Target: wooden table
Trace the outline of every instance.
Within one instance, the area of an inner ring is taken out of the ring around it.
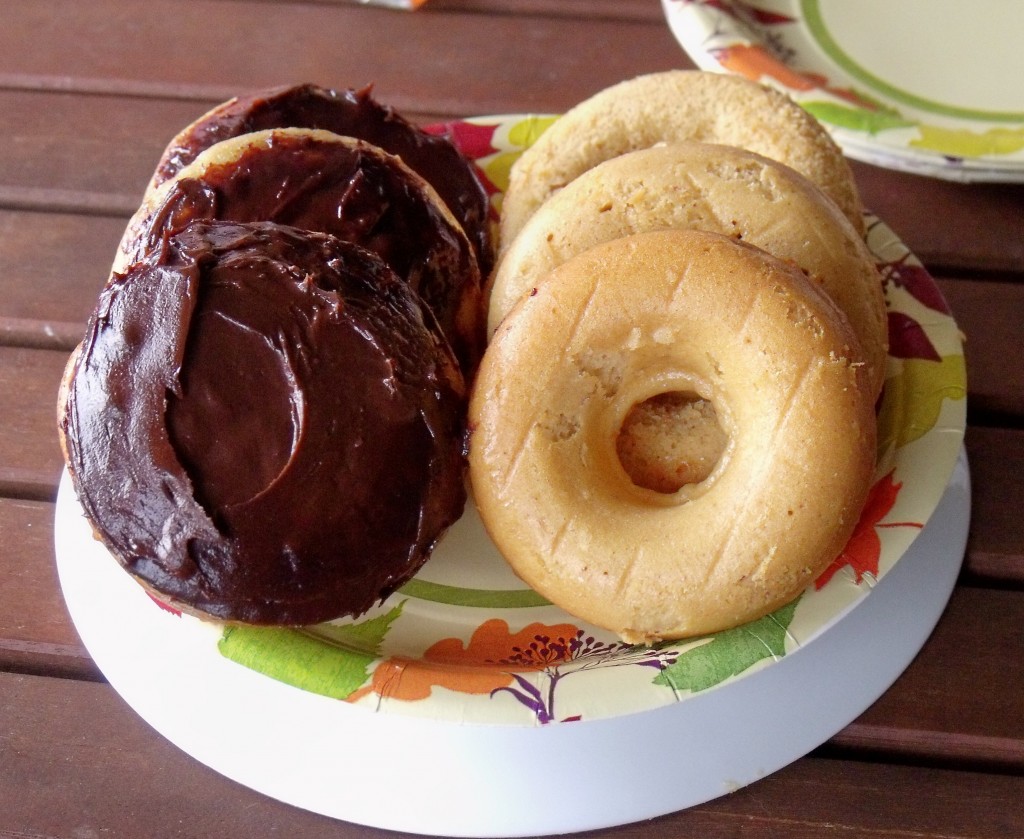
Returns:
[[[400,12],[329,0],[1,0],[0,5],[0,741],[0,837],[344,837],[393,835],[317,816],[264,797],[210,771],[155,734],[109,687],[79,640],[62,601],[52,556],[54,500],[62,463],[55,436],[54,405],[58,379],[108,271],[116,243],[164,144],[181,127],[216,102],[255,88],[305,80],[341,88],[374,82],[376,95],[419,122],[477,114],[563,110],[605,86],[644,72],[691,66],[664,24],[658,0],[434,0],[417,12]],[[1024,374],[1020,355],[1024,318],[1024,187],[1004,185],[958,185],[854,164],[863,198],[931,269],[968,338],[969,422],[966,445],[972,471],[973,513],[964,568],[945,615],[915,662],[878,702],[821,748],[768,778],[716,801],[648,823],[598,832],[599,836],[802,837],[1024,837]]]

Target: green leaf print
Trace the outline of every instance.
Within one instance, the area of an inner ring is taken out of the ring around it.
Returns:
[[[383,615],[357,624],[345,625],[324,624],[308,629],[238,626],[226,628],[218,644],[219,652],[230,660],[282,682],[314,693],[338,699],[345,699],[367,681],[371,664],[379,657],[376,651],[394,620],[401,614],[402,608],[400,604]]]
[[[509,130],[508,142],[515,147],[514,150],[501,152],[476,161],[482,167],[488,178],[500,191],[495,198],[499,205],[508,187],[511,167],[521,155],[523,150],[534,144],[539,137],[544,133],[557,118],[557,116],[531,116],[515,123]]]
[[[558,119],[558,115],[532,115],[515,123],[509,130],[509,142],[517,146],[526,147],[533,145],[542,134]]]
[[[705,690],[743,672],[764,658],[778,658],[785,655],[785,641],[799,598],[771,614],[742,626],[715,634],[704,643],[683,653],[654,679],[655,684],[671,687],[675,690],[696,692]]]
[[[838,127],[875,134],[883,130],[910,126],[914,124],[895,112],[887,110],[872,110],[845,106],[830,102],[820,101],[801,102],[802,106],[820,121]]]

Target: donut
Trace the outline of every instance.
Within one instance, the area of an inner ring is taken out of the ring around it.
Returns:
[[[129,223],[114,263],[115,273],[161,249],[161,241],[197,218],[237,221],[269,221],[338,236],[374,251],[430,305],[468,375],[477,362],[484,340],[480,271],[472,247],[462,229],[432,187],[397,158],[368,143],[321,130],[286,128],[250,133],[216,143],[148,196]]]
[[[672,70],[637,77],[604,89],[568,110],[514,163],[502,205],[499,251],[507,247],[532,213],[553,193],[598,163],[627,152],[667,142],[689,140],[739,146],[784,163],[803,174],[833,199],[861,235],[865,232],[862,210],[852,173],[839,148],[819,122],[783,93],[742,77],[690,70]]]
[[[840,552],[859,518],[874,468],[876,430],[873,403],[856,337],[836,305],[798,270],[752,246],[707,231],[671,230],[635,234],[595,246],[560,265],[514,306],[488,347],[473,386],[469,408],[469,462],[472,491],[486,529],[514,571],[534,589],[571,614],[636,644],[721,631],[763,616],[799,595]],[[728,441],[706,478],[668,493],[635,482],[618,455],[616,438],[632,408],[669,393],[712,404]]]
[[[504,254],[490,281],[488,327],[491,334],[517,299],[559,263],[600,242],[637,232],[670,228],[697,228],[732,236],[763,249],[782,260],[793,263],[820,285],[846,314],[863,348],[873,394],[880,394],[885,379],[888,349],[886,308],[882,280],[867,245],[843,215],[813,184],[790,168],[755,153],[724,145],[685,142],[629,152],[594,166],[552,196],[531,216]]]
[[[176,135],[167,146],[152,177],[150,188],[155,188],[193,161],[200,152],[218,142],[251,132],[275,128],[305,128],[320,129],[366,141],[398,157],[432,185],[462,226],[475,248],[481,271],[486,275],[491,267],[493,248],[488,196],[473,166],[446,137],[426,133],[401,116],[393,107],[382,104],[371,96],[371,87],[339,91],[310,84],[300,84],[273,88],[233,98],[208,111]]]
[[[157,258],[136,263],[104,288],[81,345],[68,363],[58,411],[60,436],[73,486],[96,535],[129,573],[161,600],[198,616],[255,624],[301,625],[362,613],[412,576],[465,505],[462,427],[467,393],[456,360],[418,296],[375,254],[331,236],[269,223],[234,223],[199,219],[166,239]]]

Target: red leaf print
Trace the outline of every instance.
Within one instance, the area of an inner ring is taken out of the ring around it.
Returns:
[[[497,125],[481,125],[460,121],[447,122],[425,126],[422,129],[428,133],[445,137],[466,156],[474,160],[494,153],[498,150],[493,146],[492,141]]]
[[[819,577],[815,584],[816,589],[822,589],[839,570],[849,565],[853,570],[856,584],[860,583],[865,575],[878,576],[881,541],[876,531],[880,527],[909,526],[922,528],[922,523],[912,522],[890,523],[882,524],[881,520],[890,512],[904,484],[893,482],[893,472],[888,472],[871,489],[857,525],[845,548],[833,562]]]
[[[445,137],[467,158],[474,163],[477,176],[488,196],[492,196],[500,191],[476,162],[481,159],[497,152],[492,142],[497,125],[481,125],[460,121],[447,122],[423,126],[423,130],[428,133]]]
[[[904,289],[923,305],[935,311],[945,314],[951,314],[949,306],[934,280],[924,266],[903,260],[880,265],[883,278],[894,285]]]
[[[941,357],[919,323],[905,313],[890,311],[888,315],[889,354],[899,358],[915,358],[939,362]]]

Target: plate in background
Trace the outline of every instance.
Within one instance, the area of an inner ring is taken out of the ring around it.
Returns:
[[[1024,182],[1024,52],[1018,43],[1024,30],[1024,4],[994,0],[966,3],[955,0],[857,0],[661,0],[668,24],[685,51],[701,69],[747,76],[785,91],[827,126],[846,154],[855,159],[894,169],[953,180]]]

